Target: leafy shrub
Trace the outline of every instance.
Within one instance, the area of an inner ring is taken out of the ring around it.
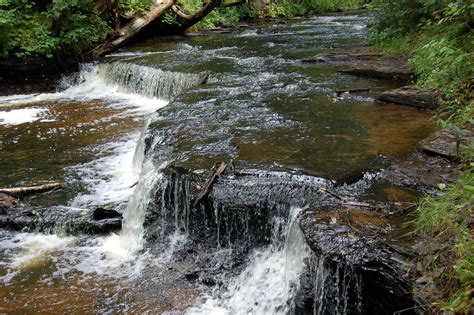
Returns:
[[[9,0],[0,0],[0,57],[5,58],[11,55],[18,57],[43,56],[50,58],[60,52],[68,54],[78,53],[85,49],[89,48],[92,44],[101,40],[106,36],[108,29],[107,25],[100,17],[96,9],[96,2],[92,0],[55,0],[43,7],[40,2],[21,0],[17,1]],[[52,32],[53,24],[58,26],[57,34]]]
[[[473,85],[474,69],[474,36],[471,28],[474,26],[473,12],[474,4],[466,0],[451,1],[439,0],[376,0],[378,9],[370,31],[369,39],[378,48],[389,53],[406,53],[410,55],[410,63],[419,77],[418,84],[433,88],[442,94],[442,112],[448,114],[448,118],[462,123],[470,120],[473,113],[473,96],[471,90]]]
[[[144,12],[148,10],[152,5],[155,1],[153,0],[120,0],[119,3],[120,12],[124,14],[131,15],[139,14]]]

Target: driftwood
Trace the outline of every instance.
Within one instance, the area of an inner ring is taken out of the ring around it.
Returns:
[[[26,187],[4,188],[0,188],[0,193],[4,193],[9,195],[18,196],[22,196],[40,193],[42,193],[56,189],[61,187],[61,183],[48,183],[46,184],[38,185]]]
[[[197,197],[193,204],[193,207],[196,207],[203,198],[208,195],[212,186],[220,175],[226,170],[227,166],[228,165],[223,162],[217,162],[213,166],[206,182],[206,184]]]
[[[368,88],[355,88],[357,89],[353,89],[337,90],[335,92],[337,96],[340,96],[342,94],[347,93],[352,94],[350,93],[366,92],[371,90]]]
[[[163,16],[174,4],[176,0],[161,0],[154,5],[150,11],[143,16],[137,17],[123,27],[119,29],[118,33],[118,37],[99,46],[94,49],[91,53],[94,57],[98,57],[110,52],[114,51],[128,43],[132,38],[138,34],[154,21]]]

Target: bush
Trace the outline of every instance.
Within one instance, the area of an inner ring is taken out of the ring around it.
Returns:
[[[96,9],[96,1],[88,0],[77,1],[59,0],[53,1],[45,6],[40,2],[22,0],[18,1],[8,0],[0,0],[0,51],[2,59],[13,55],[21,58],[33,56],[44,56],[49,58],[58,53],[76,54],[89,47],[94,43],[100,41],[106,36],[108,29],[107,25],[100,17]]]
[[[444,301],[438,301],[440,308],[460,313],[468,313],[473,303],[472,291],[474,290],[474,241],[470,228],[473,202],[474,198],[474,174],[472,167],[461,174],[459,182],[448,189],[442,197],[432,197],[428,196],[424,198],[417,209],[417,218],[415,222],[415,233],[425,237],[437,243],[442,243],[443,251],[450,251],[449,261],[438,264],[433,264],[425,273],[432,275],[438,287],[449,292],[443,292],[449,297]],[[438,257],[446,256],[448,253],[431,253],[431,255]],[[455,281],[456,285],[444,287],[447,283]],[[445,272],[438,272],[441,268]]]
[[[473,14],[474,4],[466,0],[451,1],[439,0],[377,0],[376,4],[378,9],[371,27],[369,38],[372,44],[388,53],[407,53],[410,57],[410,63],[419,77],[418,84],[430,87],[440,92],[442,96],[442,112],[449,114],[447,119],[461,123],[469,121],[473,113],[473,102],[472,87],[474,83],[474,36],[471,28],[474,26]]]

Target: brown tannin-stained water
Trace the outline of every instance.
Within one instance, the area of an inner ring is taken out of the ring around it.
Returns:
[[[300,59],[347,50],[364,42],[368,17],[364,12],[292,20],[285,24],[269,25],[234,33],[175,39],[150,40],[107,57],[96,64],[83,65],[81,72],[64,78],[54,93],[0,96],[0,186],[26,186],[48,180],[63,181],[64,190],[24,200],[32,205],[44,207],[61,206],[66,211],[92,210],[100,206],[124,213],[123,229],[120,233],[104,236],[66,235],[59,228],[46,234],[35,231],[15,232],[0,229],[0,313],[109,313],[124,312],[139,313],[184,312],[195,314],[291,313],[300,270],[309,251],[295,221],[301,209],[295,207],[284,217],[271,218],[267,245],[241,251],[219,244],[212,250],[195,249],[184,228],[164,235],[153,229],[154,224],[144,225],[148,210],[158,208],[155,194],[167,181],[162,170],[171,165],[203,173],[217,161],[234,158],[236,167],[314,176],[341,181],[352,174],[378,170],[410,152],[418,142],[433,130],[429,113],[417,109],[374,102],[374,95],[396,85],[379,80],[357,78],[338,73],[339,67],[329,64],[302,64]],[[196,274],[188,270],[222,268],[230,270],[218,280],[198,279],[207,286],[195,283]],[[368,87],[368,92],[336,95],[335,90]],[[205,71],[211,75],[206,85],[194,86]],[[241,262],[239,266],[230,264],[237,255]],[[387,188],[387,194],[399,193]]]

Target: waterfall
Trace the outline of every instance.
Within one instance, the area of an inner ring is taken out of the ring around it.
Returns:
[[[134,172],[139,172],[139,179],[124,211],[122,229],[119,234],[113,234],[105,241],[103,246],[106,251],[112,258],[125,262],[134,259],[137,253],[143,249],[143,243],[144,229],[143,225],[147,208],[153,201],[156,191],[159,186],[160,181],[163,181],[163,176],[161,170],[166,166],[166,162],[157,167],[153,162],[153,154],[145,154],[145,138],[150,120],[148,120],[143,130],[136,148],[132,166]],[[154,142],[151,145],[152,149],[159,142],[159,138],[155,138]]]
[[[326,257],[314,255],[311,271],[313,286],[313,314],[363,314],[362,283],[362,276],[354,271],[354,266],[341,263],[332,264]]]
[[[227,290],[217,297],[209,297],[203,305],[197,306],[188,310],[187,314],[209,314],[214,313],[223,314],[285,314],[292,313],[295,307],[293,299],[300,286],[299,278],[304,268],[306,259],[310,256],[310,251],[305,242],[298,224],[298,216],[302,209],[297,208],[291,208],[289,218],[274,217],[272,221],[272,237],[271,244],[265,247],[255,249],[249,258],[249,264],[241,274],[229,280],[227,284]]]
[[[166,71],[147,66],[126,62],[112,62],[98,65],[98,75],[103,78],[108,84],[117,84],[128,92],[142,95],[148,97],[154,97],[159,99],[170,100],[187,89],[200,83],[202,74],[183,73]]]
[[[146,111],[155,109],[184,91],[203,82],[205,77],[205,73],[185,73],[165,71],[149,66],[141,65],[128,62],[117,61],[98,65],[90,63],[81,65],[81,70],[77,73],[63,77],[58,84],[58,92],[50,93],[0,96],[1,106],[36,103],[47,101],[55,101],[74,100],[85,101],[102,99],[112,103],[131,104]],[[22,111],[29,117],[27,121],[33,120],[41,113],[30,109],[29,111]],[[12,118],[13,113],[7,116],[3,114],[2,118],[8,123],[18,123],[23,122]]]

